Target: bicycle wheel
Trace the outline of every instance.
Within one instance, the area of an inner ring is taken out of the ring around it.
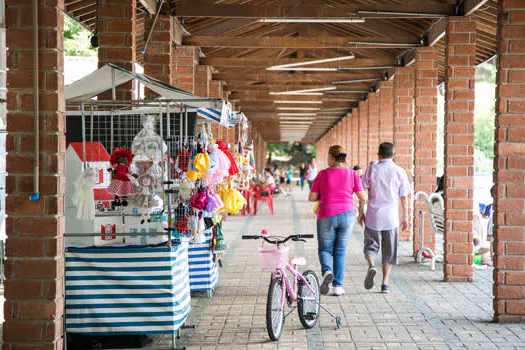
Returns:
[[[298,312],[301,323],[305,329],[311,329],[316,325],[319,313],[320,305],[320,299],[319,282],[315,272],[308,270],[303,273],[303,277],[304,277],[312,289],[313,293],[303,281],[300,281],[298,288]]]
[[[276,341],[280,338],[282,331],[284,323],[284,306],[281,305],[282,296],[284,292],[281,278],[273,278],[270,283],[268,291],[266,314],[267,331],[269,336],[272,341]]]

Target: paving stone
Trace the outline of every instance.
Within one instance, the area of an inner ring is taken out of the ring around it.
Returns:
[[[363,282],[366,272],[366,264],[362,256],[363,236],[361,228],[356,225],[348,247],[344,287],[347,293],[342,297],[322,296],[322,303],[332,312],[343,317],[343,328],[336,329],[334,320],[322,311],[318,324],[313,330],[303,330],[295,309],[286,320],[280,342],[271,342],[268,337],[265,318],[267,291],[271,273],[259,268],[258,248],[262,242],[240,240],[241,234],[257,234],[264,228],[270,233],[286,235],[295,233],[316,234],[315,216],[311,212],[313,204],[307,201],[307,192],[295,190],[290,199],[275,198],[275,216],[270,216],[266,207],[255,217],[230,216],[224,224],[224,231],[229,247],[220,276],[220,284],[212,298],[194,298],[191,303],[193,308],[187,323],[197,328],[183,330],[176,346],[191,349],[404,349],[525,349],[525,325],[503,325],[491,323],[492,311],[492,269],[476,270],[474,283],[443,283],[442,265],[438,264],[434,272],[428,266],[416,264],[411,256],[411,242],[400,242],[400,265],[394,268],[391,276],[394,293],[386,295],[379,293],[380,271],[376,279],[376,286],[370,291],[364,289]],[[307,259],[308,267],[320,275],[320,267],[317,255],[317,243],[314,238],[306,243],[289,244],[291,255],[302,255]],[[157,343],[169,344],[171,337],[159,337]]]

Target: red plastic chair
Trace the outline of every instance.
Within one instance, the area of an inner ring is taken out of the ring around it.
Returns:
[[[242,193],[243,197],[245,198],[246,202],[245,206],[242,208],[240,212],[241,216],[245,216],[246,214],[250,215],[251,214],[253,203],[252,205],[253,199],[252,200],[253,195],[253,191],[250,189],[246,190],[243,190]]]
[[[273,202],[273,198],[275,190],[275,185],[273,185],[266,188],[256,188],[255,191],[255,198],[254,202],[253,215],[257,214],[258,203],[259,201],[263,201],[267,203],[270,211],[272,215],[274,215]]]

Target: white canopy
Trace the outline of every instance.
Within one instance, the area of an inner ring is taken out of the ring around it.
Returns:
[[[161,99],[168,99],[182,104],[189,107],[199,108],[224,109],[225,102],[221,99],[210,99],[198,97],[153,78],[146,75],[129,71],[111,64],[108,64],[79,80],[70,84],[65,87],[65,95],[66,101],[73,102],[78,102],[87,101],[96,96],[117,86],[121,85],[134,79],[138,80],[148,88],[160,95]]]

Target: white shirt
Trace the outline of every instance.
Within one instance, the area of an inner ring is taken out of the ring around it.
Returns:
[[[317,165],[314,165],[314,167],[311,167],[311,165],[308,166],[307,180],[310,181],[314,181],[318,174],[318,169]]]
[[[364,188],[369,190],[367,210],[365,217],[365,223],[367,228],[376,231],[384,231],[393,229],[399,227],[399,198],[409,195],[412,191],[406,172],[402,168],[398,166],[390,159],[384,159],[375,164],[370,166],[367,170],[363,178],[363,184]]]
[[[265,183],[269,185],[273,185],[275,184],[275,180],[274,180],[273,176],[268,176],[267,178],[266,176]]]

